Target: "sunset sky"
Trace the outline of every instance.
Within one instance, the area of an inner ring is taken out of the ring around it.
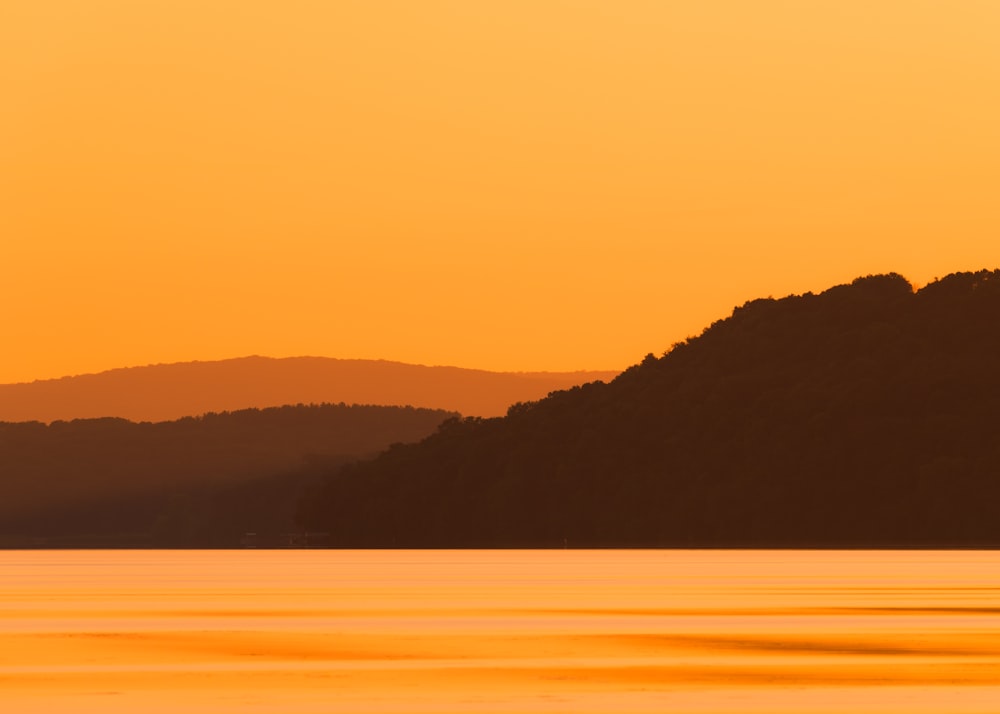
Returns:
[[[897,270],[919,285],[953,271],[1000,267],[1000,3],[990,0],[615,0],[284,0],[16,0],[0,5],[0,345],[0,382],[24,381],[133,365],[246,355],[359,357],[504,370],[616,369],[663,350],[752,298],[822,289],[864,274]]]

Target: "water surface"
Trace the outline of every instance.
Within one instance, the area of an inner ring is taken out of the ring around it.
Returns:
[[[12,551],[0,552],[0,700],[10,712],[281,712],[852,712],[1000,712],[1000,552],[676,551]]]

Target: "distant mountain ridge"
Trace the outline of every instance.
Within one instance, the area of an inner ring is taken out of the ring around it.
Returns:
[[[300,502],[299,519],[303,526],[330,532],[333,546],[356,547],[1000,547],[1000,270],[953,274],[916,290],[899,274],[870,276],[814,294],[751,301],[658,358],[651,354],[610,382],[585,385],[512,407],[505,418],[449,420],[421,443],[393,446],[374,460],[344,466]]]
[[[547,393],[582,383],[613,378],[618,373],[606,371],[504,373],[443,366],[422,366],[382,360],[361,360],[314,357],[273,358],[254,356],[216,361],[190,362],[115,369],[99,373],[22,383],[0,385],[0,421],[52,421],[85,418],[119,417],[135,421],[164,421],[206,413],[297,404],[337,403],[406,406],[456,411],[467,416],[494,416],[503,414],[512,403],[543,398]]]

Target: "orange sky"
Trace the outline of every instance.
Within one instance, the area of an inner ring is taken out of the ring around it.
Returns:
[[[821,289],[863,274],[897,270],[919,284],[952,271],[1000,266],[1000,8],[994,0],[698,0],[505,0],[498,2],[383,0],[33,0],[0,6],[0,301],[0,383],[131,365],[256,354],[382,358],[505,370],[622,368],[695,332],[749,298]]]

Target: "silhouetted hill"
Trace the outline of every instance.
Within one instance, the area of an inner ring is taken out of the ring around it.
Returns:
[[[588,384],[512,407],[505,418],[450,420],[422,443],[391,448],[374,460],[342,467],[300,503],[300,519],[307,527],[330,531],[339,546],[1000,546],[1000,271],[953,274],[916,292],[900,275],[871,276],[815,294],[751,301],[659,358],[651,355],[608,384]]]
[[[245,531],[264,531],[268,536],[291,529],[294,501],[304,484],[332,465],[375,454],[392,443],[423,438],[454,413],[406,407],[348,406],[341,404],[255,409],[156,423],[136,423],[114,418],[60,421],[47,425],[38,422],[0,423],[0,545],[38,542],[51,545],[110,545],[237,546]]]
[[[276,359],[255,356],[221,361],[195,362],[117,369],[100,373],[0,386],[0,421],[51,421],[114,416],[137,421],[161,421],[205,413],[305,403],[337,403],[411,406],[456,411],[465,415],[500,416],[515,402],[541,398],[549,392],[594,380],[612,379],[617,372],[505,373],[447,367],[431,367],[386,361],[346,360],[312,357]]]

